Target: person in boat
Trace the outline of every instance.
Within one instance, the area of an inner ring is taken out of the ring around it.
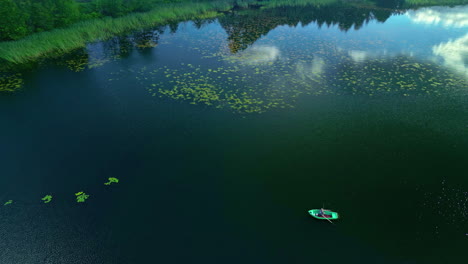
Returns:
[[[325,212],[323,208],[321,208],[320,211],[319,216],[322,217],[326,217],[326,216]]]

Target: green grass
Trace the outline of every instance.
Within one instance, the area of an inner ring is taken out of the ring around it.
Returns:
[[[0,43],[0,59],[10,63],[19,64],[34,60],[38,58],[61,54],[68,52],[77,48],[84,47],[87,43],[99,40],[103,40],[137,29],[150,27],[176,20],[183,20],[187,19],[212,17],[216,15],[218,11],[224,11],[232,8],[232,2],[225,2],[194,3],[166,4],[146,13],[133,14],[118,18],[109,18],[97,19],[80,22],[64,29],[57,29],[47,32],[38,33],[17,41],[4,42]]]

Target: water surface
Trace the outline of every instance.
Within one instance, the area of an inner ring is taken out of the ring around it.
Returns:
[[[1,156],[0,198],[15,202],[0,208],[1,263],[194,263],[304,263],[324,261],[335,263],[443,263],[466,260],[468,205],[468,121],[467,6],[422,8],[417,11],[335,4],[331,6],[286,6],[274,8],[239,8],[211,20],[189,21],[139,32],[107,41],[89,44],[87,48],[43,64],[34,70],[22,71],[23,87],[15,92],[0,94]],[[324,206],[338,211],[342,218],[333,224],[316,221],[307,215],[307,210]],[[82,190],[91,195],[85,203],[77,204],[73,194]],[[108,177],[119,177],[120,184],[103,186]],[[48,193],[55,197],[50,204],[43,204],[39,199]]]

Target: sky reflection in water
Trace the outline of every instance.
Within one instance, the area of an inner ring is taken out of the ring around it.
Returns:
[[[159,49],[177,42],[177,48],[192,50],[193,54],[201,54],[194,65],[190,64],[191,69],[184,69],[184,65],[170,68],[148,65],[134,71],[140,72],[139,83],[147,88],[152,95],[180,100],[186,100],[194,104],[202,103],[245,113],[262,112],[275,108],[294,107],[295,101],[301,94],[317,95],[322,94],[366,94],[371,96],[381,94],[396,94],[407,96],[418,94],[437,94],[454,95],[466,92],[468,76],[466,67],[467,45],[465,6],[450,8],[425,8],[390,17],[383,23],[372,19],[358,29],[343,30],[339,25],[319,25],[315,23],[304,25],[299,21],[296,26],[282,25],[276,21],[282,17],[271,16],[259,17],[241,13],[220,18],[218,22],[202,26],[199,30],[191,22],[179,24],[177,34],[161,34]],[[276,25],[267,31],[262,27],[262,23]],[[235,21],[247,21],[242,25]],[[178,70],[186,73],[178,75]]]

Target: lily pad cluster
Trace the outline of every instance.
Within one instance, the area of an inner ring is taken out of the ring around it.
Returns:
[[[327,31],[321,32],[320,36],[309,35],[284,27],[275,29],[275,34],[256,34],[255,42],[247,41],[247,46],[232,51],[232,29],[237,33],[236,24],[222,25],[226,31],[215,29],[202,30],[195,35],[189,32],[180,32],[174,35],[166,36],[162,44],[179,43],[181,49],[190,50],[196,57],[197,64],[186,61],[177,66],[164,66],[150,65],[112,73],[113,77],[110,81],[134,77],[141,87],[145,87],[151,96],[186,102],[191,104],[223,109],[237,113],[263,113],[270,110],[294,107],[300,97],[310,95],[342,95],[346,94],[372,96],[379,95],[403,96],[448,94],[456,92],[467,85],[467,79],[434,62],[421,60],[408,55],[365,52],[360,50],[381,50],[382,40],[370,37],[358,40],[340,41],[337,36]],[[244,25],[246,32],[256,30],[255,26]]]
[[[370,58],[362,62],[355,62],[353,58],[343,51],[335,51],[333,56],[325,53],[320,56],[313,54],[303,54],[299,57],[288,56],[288,60],[277,58],[259,63],[247,63],[243,60],[251,59],[251,54],[244,58],[240,55],[215,58],[205,58],[208,63],[202,65],[182,64],[176,68],[163,67],[155,68],[144,67],[133,71],[137,82],[144,86],[152,96],[185,101],[189,103],[227,109],[240,113],[260,113],[277,108],[287,108],[294,107],[296,100],[302,95],[317,95],[328,94],[339,95],[348,94],[372,96],[377,95],[396,95],[400,96],[421,95],[439,95],[443,93],[455,92],[462,87],[468,87],[468,81],[443,67],[431,62],[424,62],[405,56],[399,56],[387,58]]]
[[[153,41],[149,40],[151,41],[141,42],[136,44],[136,47],[140,49],[153,48],[157,46],[159,44],[154,41]]]
[[[79,192],[75,193],[75,197],[77,202],[80,203],[84,202],[91,196],[82,191]],[[41,198],[41,199],[43,202],[44,203],[49,203],[51,202],[53,197],[51,194],[48,194]],[[110,185],[113,183],[118,183],[119,181],[120,180],[114,177],[109,177],[108,180],[108,182],[105,182],[104,185]],[[5,205],[3,206],[9,205],[13,203],[13,200],[9,200],[3,204]]]
[[[139,83],[147,87],[148,92],[155,96],[187,101],[192,104],[199,104],[221,108],[225,108],[240,113],[261,113],[271,109],[292,107],[298,94],[320,90],[317,82],[293,77],[295,68],[280,64],[269,63],[265,65],[241,65],[232,64],[212,68],[200,65],[182,64],[178,69],[172,69],[165,67],[154,69],[143,68],[136,71],[136,78]]]
[[[105,56],[95,57],[88,54],[85,50],[81,50],[74,53],[69,54],[64,58],[58,61],[57,64],[66,66],[70,70],[75,72],[79,72],[83,71],[87,69],[92,69],[103,65],[114,60],[118,59],[118,56]]]
[[[41,200],[45,201],[44,202],[44,203],[48,203],[51,202],[52,198],[52,195],[48,195],[44,196]]]
[[[88,63],[88,56],[86,55],[80,55],[82,56],[78,56],[72,59],[66,60],[65,63],[68,68],[73,71],[78,72],[82,71],[87,67]]]
[[[76,199],[78,203],[83,202],[84,202],[88,199],[90,195],[87,194],[81,191],[76,193],[75,192]]]
[[[109,181],[103,184],[106,185],[111,185],[111,183],[118,183],[119,181],[117,178],[113,177],[109,177],[108,180]]]
[[[21,88],[24,82],[21,74],[17,73],[18,74],[12,74],[4,76],[0,76],[0,92],[13,92]]]
[[[456,74],[445,68],[429,62],[424,63],[401,56],[390,59],[374,59],[368,60],[365,64],[361,64],[345,61],[335,67],[333,76],[328,76],[327,80],[330,86],[335,87],[336,93],[376,95],[379,94],[396,94],[405,96],[430,94],[435,95],[457,91],[462,87],[468,87],[468,82]]]

